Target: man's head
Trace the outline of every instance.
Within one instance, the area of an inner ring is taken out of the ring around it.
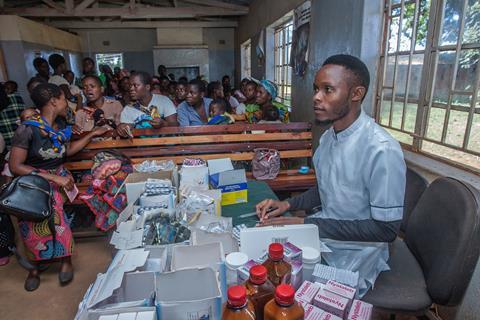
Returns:
[[[323,64],[316,74],[314,82],[314,90],[315,92],[313,97],[315,117],[320,124],[327,125],[343,119],[348,116],[356,115],[360,110],[360,106],[367,92],[370,80],[369,72],[365,64],[359,59],[353,56],[341,54],[329,57]]]
[[[48,61],[42,58],[38,57],[33,60],[34,69],[35,68],[39,75],[45,78],[48,78],[49,76],[49,66]]]
[[[159,76],[166,76],[167,69],[166,69],[165,65],[159,65],[157,69]]]
[[[82,62],[83,74],[86,75],[95,73],[95,63],[93,59],[89,57],[87,57],[82,60]]]
[[[66,70],[66,62],[64,57],[58,54],[53,54],[49,56],[48,61],[53,70],[58,74],[63,74]]]
[[[200,80],[195,79],[190,81],[188,85],[187,90],[186,100],[189,105],[193,106],[197,106],[201,105],[203,98],[204,97],[206,88],[205,87],[205,83],[201,80]]]
[[[141,100],[152,94],[150,92],[151,88],[152,77],[146,72],[138,71],[131,74],[130,79],[130,97],[134,100]]]
[[[4,83],[5,89],[6,94],[12,94],[16,92],[17,92],[18,88],[18,84],[14,81],[9,80]]]
[[[75,76],[73,72],[69,70],[67,70],[64,74],[64,78],[70,83],[68,84],[73,84]]]

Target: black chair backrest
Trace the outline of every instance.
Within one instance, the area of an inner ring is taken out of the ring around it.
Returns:
[[[402,223],[400,229],[401,233],[405,233],[409,217],[419,200],[422,195],[428,186],[428,181],[416,171],[408,167],[407,166],[406,179],[406,185],[404,205],[404,209]]]
[[[455,306],[461,302],[471,278],[478,260],[480,249],[480,195],[478,190],[468,184],[452,178],[437,178],[426,190],[411,214],[406,230],[405,242],[421,266],[424,273],[428,292],[434,302],[441,305]]]

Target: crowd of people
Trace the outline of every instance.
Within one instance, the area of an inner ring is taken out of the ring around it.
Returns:
[[[67,157],[79,152],[93,139],[99,139],[107,133],[111,136],[123,138],[132,137],[132,129],[159,128],[167,126],[188,126],[230,124],[240,120],[256,123],[288,121],[288,108],[275,101],[278,87],[268,80],[243,79],[239,89],[232,89],[229,76],[224,76],[221,81],[206,82],[200,77],[190,80],[185,77],[175,78],[163,65],[159,66],[157,77],[142,71],[131,71],[100,64],[98,71],[92,58],[83,59],[83,73],[78,77],[68,69],[65,58],[58,54],[51,54],[48,59],[36,58],[32,64],[38,73],[27,82],[27,89],[34,106],[26,106],[14,81],[0,82],[0,152],[6,155],[3,162],[2,180],[7,183],[15,176],[35,174],[49,180],[53,191],[52,204],[55,219],[56,237],[52,238],[47,222],[18,221],[19,231],[27,258],[36,266],[29,270],[24,286],[27,291],[36,290],[40,284],[40,272],[46,267],[45,263],[53,258],[61,263],[58,279],[63,286],[73,280],[73,269],[71,258],[73,247],[73,238],[70,226],[71,219],[64,209],[65,196],[75,188],[74,178],[63,165]],[[95,223],[99,229],[107,231],[113,227],[119,210],[127,203],[123,201],[108,202],[104,197],[109,195],[108,190],[116,190],[132,167],[127,160],[111,181],[103,178],[104,183],[96,189],[88,190],[79,196],[96,216]],[[9,215],[0,213],[0,237],[11,240],[0,243],[0,265],[6,264],[11,253],[13,228]],[[115,153],[107,154],[100,153],[96,159],[101,168],[112,166],[117,159]]]

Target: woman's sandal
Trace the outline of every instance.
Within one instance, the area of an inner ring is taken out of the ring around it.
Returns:
[[[39,287],[40,283],[40,278],[38,275],[34,276],[33,275],[29,275],[25,281],[24,286],[25,290],[30,292],[35,290]]]

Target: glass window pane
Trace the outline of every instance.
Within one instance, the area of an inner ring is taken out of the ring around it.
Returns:
[[[390,89],[384,89],[384,95],[380,105],[380,124],[389,126],[389,120],[391,104],[392,94],[392,90]]]
[[[480,49],[473,49],[469,50],[462,50],[459,59],[459,63],[456,77],[455,90],[464,91],[468,91],[472,92],[474,89],[477,69],[479,66],[480,53]],[[480,20],[479,22],[479,28],[480,26]],[[479,17],[480,19],[480,12]]]
[[[417,113],[418,105],[415,103],[407,103],[407,105],[405,115],[404,126],[404,130],[413,133],[415,129],[415,125]]]
[[[418,21],[417,26],[417,30],[415,50],[425,50],[428,29],[429,15],[431,0],[420,0],[420,5]]]
[[[435,108],[431,108],[429,113],[427,129],[426,136],[431,139],[439,141],[441,140],[442,133],[445,116],[445,109]]]
[[[416,101],[419,97],[419,93],[421,85],[421,79],[423,68],[424,58],[424,54],[413,54],[412,57],[411,66],[411,70],[409,86],[409,93],[408,98]]]
[[[400,142],[410,145],[414,144],[413,143],[413,137],[410,135],[405,133],[390,129],[387,128],[387,130],[394,138]]]
[[[451,104],[455,106],[460,106],[470,108],[471,99],[471,95],[452,95],[452,99]]]
[[[404,103],[399,101],[394,101],[392,109],[392,127],[400,129],[401,127],[401,123],[403,115],[403,109]]]
[[[463,142],[467,123],[468,113],[459,111],[451,110],[449,119],[448,124],[447,133],[445,141],[446,143],[460,147],[463,145]]]
[[[400,51],[409,51],[411,47],[411,43],[413,35],[413,29],[415,18],[415,3],[410,3],[405,5],[402,26],[400,41]]]
[[[460,20],[463,13],[463,4],[464,0],[446,0],[445,3],[443,23],[442,33],[441,38],[441,45],[447,45],[456,44],[458,39],[460,27]]]
[[[400,18],[401,17],[395,17],[391,19],[390,30],[390,35],[388,43],[388,53],[393,53],[397,51],[399,26]]]
[[[387,59],[386,71],[385,75],[384,86],[388,86],[389,87],[393,86],[393,76],[395,64],[395,56],[388,56]]]
[[[395,84],[395,94],[397,98],[401,98],[403,99],[405,97],[406,81],[408,73],[409,60],[409,56],[407,55],[400,55],[402,56],[398,56],[397,65]]]
[[[454,161],[463,165],[466,165],[470,167],[474,170],[480,170],[480,157],[460,151],[450,148],[433,143],[424,141],[422,145],[422,151],[450,160]]]
[[[462,41],[464,43],[480,43],[480,1],[476,0],[468,0],[468,3],[465,20],[464,31]]]
[[[436,76],[434,87],[433,101],[442,103],[446,104],[448,100],[453,73],[455,60],[455,51],[444,51],[439,54]]]
[[[480,114],[474,114],[472,124],[469,141],[467,148],[470,150],[477,151],[475,152],[480,152]],[[479,160],[480,163],[480,157],[478,160]]]

